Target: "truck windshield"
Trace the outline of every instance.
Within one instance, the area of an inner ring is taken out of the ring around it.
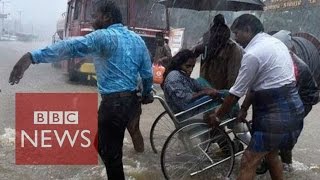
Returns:
[[[124,25],[128,25],[129,22],[134,22],[134,24],[130,24],[130,26],[142,28],[157,29],[166,29],[167,27],[167,22],[166,11],[165,6],[159,4],[152,1],[140,0],[136,0],[132,1],[134,3],[133,7],[128,10],[128,5],[131,1],[129,0],[116,0],[118,1],[114,1],[120,9],[122,14],[122,18]],[[91,19],[92,9],[92,0],[87,0],[85,18],[88,21],[92,20]],[[130,21],[128,18],[129,16],[131,19]],[[130,15],[127,14],[130,13]]]
[[[91,21],[92,21],[93,6],[91,0],[87,0],[85,6],[85,20],[90,22]]]
[[[136,21],[136,27],[148,28],[161,29],[166,29],[167,23],[166,11],[165,6],[162,5],[154,2],[152,1],[147,2],[145,1],[137,1],[136,4],[136,18],[134,19],[139,19],[139,21]]]
[[[127,1],[129,0],[116,0],[118,1],[114,1],[120,9],[122,16],[123,23],[126,24],[127,22],[128,13],[127,8]],[[93,7],[93,3],[95,3],[95,0],[86,0],[85,9],[85,20],[87,21],[91,21],[92,19]]]

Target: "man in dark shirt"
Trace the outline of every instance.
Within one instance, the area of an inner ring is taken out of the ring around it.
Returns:
[[[319,95],[318,86],[314,78],[310,69],[307,64],[294,53],[295,52],[293,44],[291,38],[291,32],[283,30],[279,31],[272,36],[275,37],[280,40],[288,47],[291,52],[290,53],[295,66],[295,73],[297,81],[298,91],[305,108],[305,116],[309,115],[308,114],[311,110],[313,105],[317,104],[319,100]]]
[[[289,48],[292,59],[294,63],[295,69],[295,74],[297,82],[298,92],[304,106],[305,116],[306,117],[311,110],[313,105],[317,104],[319,100],[319,95],[318,86],[314,78],[310,69],[306,63],[295,54],[293,53],[294,51],[294,47],[291,38],[290,31],[281,30],[280,31],[274,34],[273,37],[275,37],[282,41],[285,45]],[[288,171],[292,171],[292,151],[287,151],[282,150],[280,153],[281,159],[284,164],[284,170]]]

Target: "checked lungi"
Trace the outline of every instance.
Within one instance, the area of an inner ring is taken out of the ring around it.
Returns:
[[[252,138],[250,143],[247,149],[256,152],[268,152],[274,150],[292,150],[302,130],[303,126],[304,110],[302,102],[298,94],[295,84],[292,84],[277,88],[257,91],[253,92],[253,115]]]

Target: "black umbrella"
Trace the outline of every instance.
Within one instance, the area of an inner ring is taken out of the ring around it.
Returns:
[[[213,11],[211,10],[220,11],[235,11],[256,10],[263,10],[264,4],[259,0],[159,0],[158,2],[164,5],[169,8],[175,8],[190,9],[200,11]]]

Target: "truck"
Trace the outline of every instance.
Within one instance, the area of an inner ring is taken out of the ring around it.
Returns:
[[[149,50],[152,58],[156,48],[156,43],[155,36],[157,32],[161,32],[165,34],[165,39],[169,41],[169,21],[168,10],[165,6],[152,2],[154,1],[140,0],[117,0],[115,2],[120,9],[123,17],[123,24],[141,36],[145,42]],[[67,12],[59,20],[57,24],[57,31],[53,41],[54,43],[60,39],[68,39],[83,36],[93,31],[91,24],[92,20],[92,12],[94,0],[68,0],[67,7]],[[64,61],[63,61],[53,65],[55,67],[60,67],[68,76],[70,81],[90,80],[96,81],[95,70],[92,59],[84,58],[76,58]]]

